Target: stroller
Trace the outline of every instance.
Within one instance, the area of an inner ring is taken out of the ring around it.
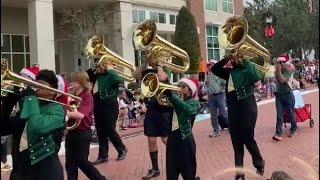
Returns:
[[[297,123],[298,122],[303,122],[309,120],[309,125],[311,128],[314,127],[314,121],[311,116],[311,104],[304,104],[304,102],[300,91],[299,90],[295,90],[293,91],[295,98],[295,102],[294,117]],[[286,123],[290,123],[290,119],[287,110],[286,110],[284,114],[284,125],[286,128]]]

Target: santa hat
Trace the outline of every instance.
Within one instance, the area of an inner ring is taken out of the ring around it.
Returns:
[[[198,81],[194,79],[190,80],[192,79],[183,78],[178,82],[181,83],[181,82],[187,84],[190,89],[192,92],[192,96],[194,97],[197,91]]]
[[[27,67],[23,68],[20,72],[20,75],[25,75],[29,76],[32,80],[36,80],[36,77],[39,71],[39,68],[37,67]]]
[[[289,59],[289,55],[284,53],[285,54],[282,54],[278,57],[276,61],[278,62],[281,61],[287,62]]]
[[[207,64],[209,65],[216,64],[218,61],[214,59],[211,59]]]
[[[56,76],[58,80],[58,90],[64,92],[68,92],[68,84],[67,83],[60,75],[56,75]],[[61,94],[58,94],[59,97]]]

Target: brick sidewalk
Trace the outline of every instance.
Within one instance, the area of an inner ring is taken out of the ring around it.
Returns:
[[[264,178],[258,178],[247,173],[247,179],[266,179],[270,177],[273,170],[283,170],[287,172],[297,180],[305,180],[312,179],[306,175],[309,170],[300,163],[293,161],[292,157],[297,157],[310,164],[318,171],[318,165],[314,165],[318,160],[312,160],[319,157],[319,100],[319,92],[309,94],[304,95],[304,102],[312,104],[312,116],[315,121],[314,129],[309,127],[309,122],[298,123],[299,129],[299,133],[296,137],[292,139],[285,137],[283,141],[279,142],[273,142],[271,138],[275,130],[275,108],[274,103],[271,103],[259,106],[259,115],[256,130],[256,139],[259,145],[262,154],[266,161],[266,172]],[[204,180],[210,179],[217,180],[229,180],[233,178],[233,172],[217,176],[218,173],[233,167],[233,151],[229,135],[225,130],[220,137],[211,139],[207,137],[212,132],[209,120],[204,120],[196,123],[195,122],[194,133],[197,145],[197,149],[198,175]],[[150,162],[146,138],[141,135],[136,137],[125,139],[124,142],[129,149],[128,156],[124,161],[116,162],[115,159],[117,155],[111,144],[110,148],[110,159],[108,163],[96,166],[110,180],[140,180],[142,176],[146,173],[150,166]],[[155,180],[165,180],[165,146],[159,142],[159,164],[162,174],[159,178],[155,178]],[[256,171],[251,164],[251,158],[248,152],[245,153],[245,167],[252,171]],[[97,155],[97,148],[91,149],[89,160],[94,161]],[[79,180],[86,180],[87,178],[79,170]],[[7,180],[9,173],[1,174],[1,178]],[[288,134],[290,124],[284,132],[284,136]],[[61,160],[63,164],[65,158],[61,155]]]

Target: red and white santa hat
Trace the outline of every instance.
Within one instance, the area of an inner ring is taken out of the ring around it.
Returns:
[[[63,76],[57,75],[56,76],[58,80],[58,90],[63,92],[67,92],[68,90],[68,84],[67,86],[66,81],[61,77]],[[57,95],[60,96],[60,94]]]
[[[279,62],[281,61],[288,62],[289,58],[289,55],[284,53],[282,54],[278,57],[276,61]]]
[[[25,75],[29,76],[32,80],[36,80],[36,77],[39,71],[39,68],[37,67],[27,67],[23,68],[20,72],[20,75]]]
[[[192,79],[185,78],[181,78],[183,79],[180,79],[179,83],[182,83],[180,82],[187,84],[191,91],[192,91],[192,95],[193,97],[195,96],[197,91],[198,81],[194,79],[190,80]]]

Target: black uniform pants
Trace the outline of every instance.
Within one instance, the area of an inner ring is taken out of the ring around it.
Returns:
[[[58,153],[57,153],[50,156],[49,156],[35,164],[31,166],[31,173],[30,180],[63,180],[64,178],[63,172],[63,168],[60,162],[58,155]]]
[[[99,143],[99,151],[98,158],[108,158],[108,152],[109,148],[108,143],[108,139],[111,141],[118,153],[121,153],[124,149],[125,151],[125,146],[115,128],[116,127],[116,123],[118,118],[119,110],[117,99],[117,97],[113,98],[108,98],[105,102],[101,102],[101,101],[95,99],[94,110],[95,124],[97,132]]]
[[[93,166],[91,162],[88,161],[89,152],[90,148],[91,136],[91,129],[87,129],[89,130],[75,130],[69,131],[66,137],[65,143],[66,155],[66,168],[68,180],[78,180],[78,168],[80,168],[83,173],[91,180],[101,180],[105,179],[105,177],[101,175],[99,171]]]
[[[228,97],[227,100],[228,105],[229,125],[230,132],[235,158],[235,163],[236,167],[243,167],[244,149],[244,145],[252,156],[253,164],[256,168],[261,164],[263,159],[261,155],[257,144],[254,138],[254,131],[256,123],[257,117],[257,104],[253,95],[241,100],[237,100],[232,97]]]
[[[194,138],[192,134],[188,137],[186,139],[182,140],[182,138],[180,130],[175,130],[177,131],[171,132],[169,133],[167,142],[166,151],[166,168],[167,180],[178,180],[179,174],[181,174],[184,180],[194,180],[196,175],[196,170],[197,166],[196,161],[196,147]]]

